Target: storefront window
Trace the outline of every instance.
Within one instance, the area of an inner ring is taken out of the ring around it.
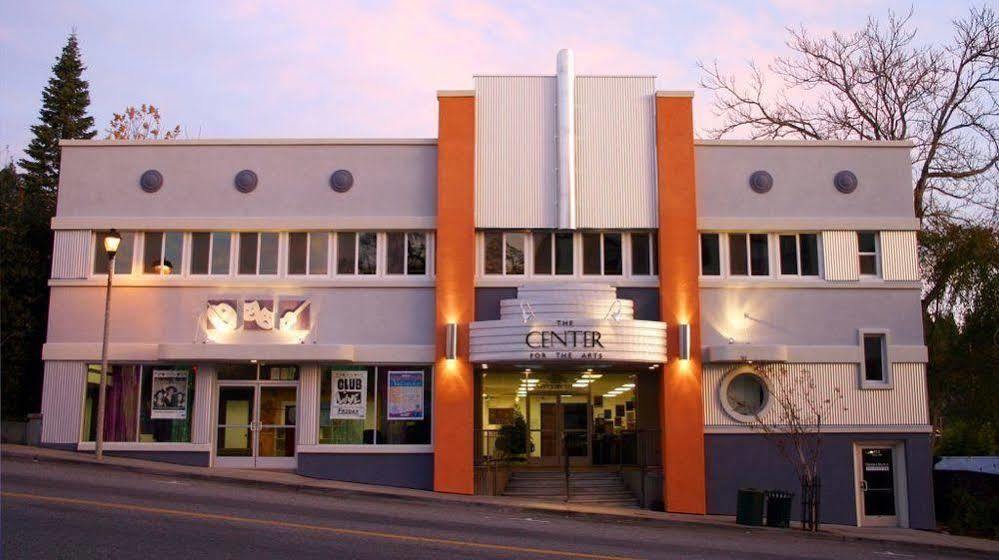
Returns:
[[[108,442],[189,442],[191,430],[191,411],[194,398],[194,377],[197,368],[171,365],[109,365],[106,395],[104,426],[104,440]],[[89,365],[87,375],[87,386],[82,436],[83,441],[94,441],[96,437],[96,422],[101,369],[99,365]]]
[[[431,394],[432,380],[429,368],[417,366],[370,367],[358,366],[338,366],[325,369],[322,376],[319,417],[319,444],[363,445],[425,445],[431,443]]]

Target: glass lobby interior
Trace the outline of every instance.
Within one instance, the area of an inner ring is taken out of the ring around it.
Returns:
[[[657,396],[659,392],[660,370],[654,366],[637,366],[633,368],[563,367],[546,367],[542,368],[501,369],[477,368],[476,457],[478,465],[499,462],[515,466],[544,468],[563,466],[566,462],[575,467],[656,464],[659,445]]]

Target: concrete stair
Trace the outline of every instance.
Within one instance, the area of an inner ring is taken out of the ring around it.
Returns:
[[[639,508],[639,502],[627,487],[619,473],[614,471],[581,471],[571,472],[569,482],[570,503],[616,507]],[[547,470],[522,470],[513,472],[502,495],[543,501],[565,502],[565,476],[563,471]]]

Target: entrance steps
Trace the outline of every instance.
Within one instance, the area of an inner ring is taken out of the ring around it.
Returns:
[[[571,473],[569,479],[569,503],[618,507],[639,508],[638,501],[625,484],[619,472],[612,471],[584,471]],[[502,495],[544,501],[565,502],[565,475],[563,471],[547,470],[519,470],[513,472]]]

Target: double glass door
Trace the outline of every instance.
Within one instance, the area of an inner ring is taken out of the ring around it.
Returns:
[[[590,416],[588,398],[586,394],[557,394],[530,393],[528,399],[530,431],[530,463],[551,466],[562,465],[567,457],[572,465],[590,465]]]
[[[222,467],[251,468],[294,468],[296,464],[295,454],[297,410],[297,383],[277,383],[271,382],[237,383],[222,382],[218,389],[218,400],[216,446],[216,465]]]

